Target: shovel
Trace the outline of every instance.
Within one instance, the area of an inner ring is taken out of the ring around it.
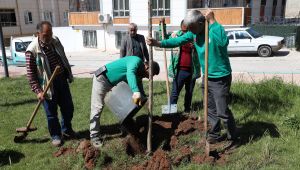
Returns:
[[[15,136],[14,138],[14,142],[19,143],[17,142],[21,142],[24,138],[25,139],[29,132],[37,130],[37,128],[35,127],[31,127],[32,122],[42,102],[42,100],[39,100],[38,103],[35,108],[26,126],[26,127],[17,128],[16,131],[17,133],[21,133],[21,135],[19,136]],[[56,67],[53,73],[50,78],[49,82],[48,82],[46,87],[43,93],[43,97],[46,94],[53,80],[56,76],[57,75],[60,68],[60,66],[56,66]]]
[[[207,132],[208,128],[208,64],[209,50],[208,52],[209,34],[208,26],[209,24],[207,20],[205,22],[205,66],[204,83],[204,123],[205,139],[206,137],[205,144],[205,152],[206,156],[209,156],[210,150],[210,146],[208,141],[207,140],[207,136],[208,136]]]
[[[164,65],[166,72],[166,79],[167,95],[168,103],[167,105],[163,105],[162,108],[162,114],[172,114],[177,113],[177,104],[171,104],[170,101],[170,93],[169,80],[168,76],[167,61],[166,52],[165,48],[163,48],[164,60]],[[161,22],[162,39],[163,41],[164,39],[164,30],[165,32],[164,27],[164,22]]]

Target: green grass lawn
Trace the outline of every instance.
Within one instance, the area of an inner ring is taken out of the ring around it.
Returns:
[[[232,88],[232,101],[230,106],[235,116],[241,137],[242,145],[234,153],[229,156],[229,160],[227,164],[214,166],[210,165],[197,165],[189,163],[183,163],[173,169],[284,169],[300,169],[300,138],[298,133],[300,126],[300,87],[294,85],[284,84],[280,79],[273,79],[256,84],[233,83]],[[34,125],[39,128],[37,131],[30,133],[24,143],[17,144],[12,141],[16,134],[15,128],[25,126],[37,102],[36,97],[30,90],[28,83],[25,77],[10,79],[0,79],[0,169],[83,169],[84,165],[84,161],[81,154],[76,155],[64,156],[55,159],[52,154],[59,149],[51,146],[46,124],[45,112],[41,108],[34,121]],[[71,88],[75,109],[73,124],[75,130],[79,132],[82,136],[88,136],[90,107],[91,79],[76,79]],[[97,168],[106,166],[107,158],[112,159],[110,166],[114,169],[125,169],[130,167],[129,165],[136,164],[149,158],[145,156],[138,156],[134,157],[127,156],[120,137],[106,139],[106,143],[101,152],[100,157],[97,162]],[[154,114],[160,115],[162,105],[166,104],[165,82],[154,82]],[[106,107],[102,115],[101,123],[107,129],[117,127],[118,120]],[[201,85],[197,84],[194,92],[193,101],[193,108],[202,113],[201,101],[202,101],[200,86]],[[199,136],[196,135],[188,137],[182,137],[181,141],[190,144],[198,140]],[[78,141],[67,141],[64,146],[74,146],[78,144]],[[179,102],[179,110],[183,110],[183,96],[184,89]],[[138,114],[147,114],[146,109],[142,109]]]

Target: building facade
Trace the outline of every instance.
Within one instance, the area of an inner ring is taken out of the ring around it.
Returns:
[[[138,24],[138,33],[147,36],[148,34],[148,0],[70,0],[69,15],[69,28],[57,29],[55,30],[55,34],[59,36],[70,37],[77,39],[72,43],[68,43],[68,38],[63,38],[66,49],[70,51],[79,50],[86,48],[94,48],[111,51],[118,51],[122,38],[127,32],[127,25],[132,22]],[[207,7],[209,7],[214,10],[218,21],[225,26],[237,27],[246,25],[250,23],[254,23],[256,19],[259,20],[269,18],[278,14],[282,16],[281,6],[273,3],[275,1],[279,4],[283,4],[282,0],[152,0],[153,8],[152,12],[153,32],[153,36],[158,37],[158,26],[160,18],[164,17],[166,21],[168,31],[171,32],[179,29],[180,22],[181,22],[188,10],[196,9],[203,10]],[[104,22],[98,19],[104,16]]]
[[[68,26],[68,18],[69,4],[69,0],[0,0],[0,22],[3,28],[3,32],[5,39],[10,38],[10,36],[18,36],[31,35],[35,33],[36,29],[36,24],[42,20],[46,20],[50,22],[55,26]]]

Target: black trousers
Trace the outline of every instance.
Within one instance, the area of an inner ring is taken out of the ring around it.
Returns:
[[[233,76],[229,75],[224,77],[218,78],[209,78],[208,81],[208,121],[211,127],[208,132],[208,136],[218,139],[220,137],[221,127],[221,120],[223,123],[224,127],[227,131],[227,138],[230,139],[234,140],[236,137],[236,127],[235,120],[231,111],[228,106],[229,102],[229,94],[231,85],[232,77]],[[204,77],[202,80],[202,92],[204,95]]]

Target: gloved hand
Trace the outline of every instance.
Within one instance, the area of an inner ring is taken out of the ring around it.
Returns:
[[[140,92],[134,92],[132,96],[133,102],[134,103],[139,106],[143,105],[142,104],[142,97]]]

